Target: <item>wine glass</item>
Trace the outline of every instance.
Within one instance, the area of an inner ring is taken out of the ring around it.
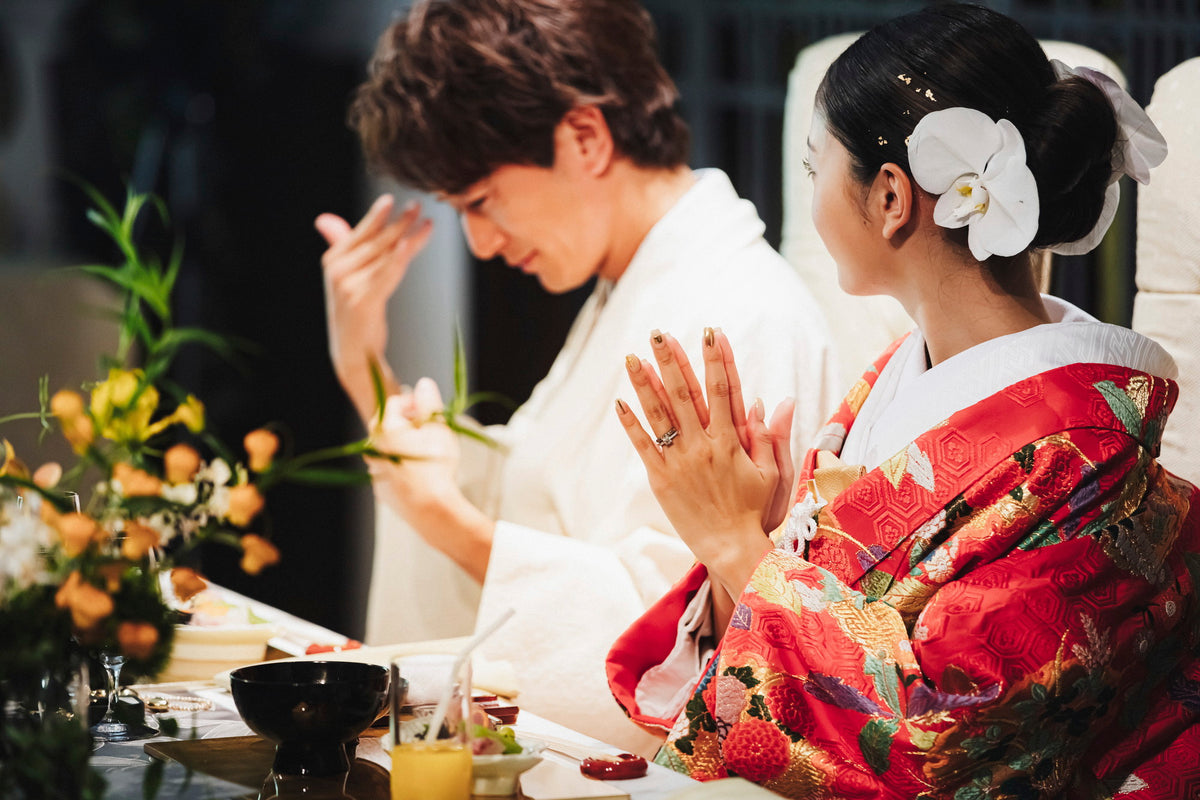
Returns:
[[[156,736],[159,732],[158,728],[150,725],[140,701],[136,707],[142,719],[130,721],[126,719],[134,712],[133,708],[123,710],[118,706],[121,692],[120,675],[125,663],[125,657],[121,654],[102,651],[97,654],[97,659],[106,674],[106,708],[103,717],[88,728],[93,739],[102,742],[120,742],[136,740]],[[80,503],[78,493],[66,492],[76,511],[80,511]]]

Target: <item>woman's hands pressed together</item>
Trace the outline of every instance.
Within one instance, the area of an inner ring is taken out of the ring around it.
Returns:
[[[616,407],[621,422],[646,467],[652,490],[679,535],[731,597],[739,596],[764,553],[772,546],[766,534],[784,521],[795,475],[789,443],[794,401],[784,400],[767,423],[761,399],[746,412],[731,348],[722,331],[705,330],[703,350],[705,385],[703,392],[682,348],[671,336],[655,331],[650,340],[661,379],[650,362],[627,356],[627,370],[651,431],[647,433],[631,409],[619,400]]]

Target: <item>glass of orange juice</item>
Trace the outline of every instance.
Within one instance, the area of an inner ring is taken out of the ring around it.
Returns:
[[[456,657],[452,655],[422,655],[401,657],[391,661],[392,690],[391,695],[391,800],[470,800],[472,755],[468,734],[468,722],[470,718],[471,672],[469,660],[455,670]],[[431,729],[438,705],[448,686],[451,699],[445,708],[442,722],[435,731]]]

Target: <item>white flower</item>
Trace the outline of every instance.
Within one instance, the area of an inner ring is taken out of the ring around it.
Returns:
[[[43,553],[52,546],[54,538],[52,530],[36,516],[7,504],[0,512],[0,606],[9,592],[19,592],[35,584],[45,582],[49,578]]]
[[[1122,175],[1128,175],[1144,185],[1149,183],[1151,169],[1161,164],[1167,155],[1167,141],[1142,107],[1111,77],[1099,71],[1085,67],[1072,68],[1057,59],[1051,61],[1058,79],[1073,75],[1085,79],[1102,90],[1109,99],[1115,114],[1118,130],[1112,161],[1112,171],[1102,210],[1096,226],[1082,239],[1054,246],[1052,252],[1067,255],[1085,254],[1095,248],[1103,238],[1115,216],[1120,198],[1119,179]]]
[[[198,496],[198,486],[194,483],[185,483],[172,486],[165,483],[160,494],[166,500],[185,506],[194,504],[197,500]]]
[[[969,227],[968,242],[973,257],[982,262],[992,255],[1013,256],[1027,248],[1037,233],[1039,207],[1036,180],[1026,164],[1024,143],[1015,126],[1006,119],[995,121],[977,109],[955,107],[929,113],[918,123],[909,139],[908,154],[913,177],[921,188],[940,197],[934,209],[934,222],[948,228]]]
[[[233,476],[232,468],[222,459],[215,459],[210,463],[202,466],[193,480],[193,484],[203,481],[211,482],[214,486],[221,487],[226,485]]]
[[[205,508],[207,512],[218,519],[223,519],[227,518],[229,513],[230,491],[228,487],[221,485],[214,489],[206,504]]]

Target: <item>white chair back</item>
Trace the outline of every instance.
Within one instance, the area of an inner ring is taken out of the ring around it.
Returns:
[[[1200,111],[1195,104],[1200,95],[1200,58],[1193,58],[1176,66],[1158,79],[1147,111],[1168,142],[1169,152],[1163,164],[1153,172],[1150,185],[1138,188],[1136,292],[1132,327],[1163,345],[1178,362],[1180,397],[1164,433],[1161,461],[1172,472],[1200,484],[1200,205],[1195,192],[1200,179],[1200,149],[1194,145],[1200,133]]]

